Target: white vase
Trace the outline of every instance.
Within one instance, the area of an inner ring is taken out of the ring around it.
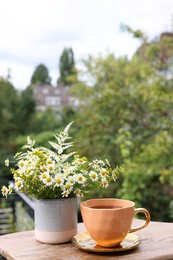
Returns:
[[[35,238],[39,241],[45,243],[51,244],[55,244],[64,243],[70,241],[73,236],[77,234],[77,198],[63,198],[61,199],[35,199],[35,206],[34,210],[35,218]]]

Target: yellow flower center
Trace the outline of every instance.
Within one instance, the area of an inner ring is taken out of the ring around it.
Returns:
[[[50,164],[52,163],[52,160],[50,159],[48,159],[47,163]]]
[[[17,181],[16,186],[19,187],[21,186],[21,182],[19,181]]]
[[[65,186],[66,189],[70,189],[71,185],[67,183]]]
[[[56,179],[56,183],[60,184],[61,183],[61,179]]]
[[[20,166],[23,167],[24,166],[24,162],[20,162]]]
[[[50,182],[51,181],[51,177],[47,177],[46,180],[48,182]]]
[[[49,166],[49,170],[52,171],[53,169],[53,167],[51,166]]]
[[[46,173],[43,173],[42,176],[43,179],[47,178],[46,177]]]
[[[106,170],[104,170],[100,173],[104,176],[108,174],[108,171]]]
[[[28,175],[31,171],[31,169],[29,167],[27,170]]]
[[[7,192],[7,188],[5,187],[2,188],[2,193],[6,193]]]

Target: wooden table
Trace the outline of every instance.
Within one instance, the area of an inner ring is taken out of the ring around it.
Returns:
[[[35,240],[34,231],[21,232],[0,236],[0,253],[7,259],[18,259],[23,260],[27,259],[32,260],[40,259],[55,260],[87,260],[104,259],[108,260],[117,259],[138,260],[161,259],[173,259],[173,223],[154,222],[150,222],[148,226],[142,230],[135,233],[141,237],[142,241],[140,245],[138,245],[134,250],[118,253],[100,254],[83,251],[75,247],[70,243],[63,244],[59,245],[53,245],[43,244]],[[85,230],[83,223],[79,223],[78,226],[78,233]],[[134,220],[135,224],[139,224],[140,220]]]

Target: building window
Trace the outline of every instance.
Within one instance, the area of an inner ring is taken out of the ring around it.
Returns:
[[[61,105],[61,98],[59,97],[46,97],[45,100],[46,105],[51,106]]]

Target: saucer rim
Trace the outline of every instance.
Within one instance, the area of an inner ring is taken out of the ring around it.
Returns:
[[[87,240],[91,240],[97,245],[95,242],[91,237],[88,232],[89,231],[84,231],[75,235],[71,240],[72,244],[76,247],[84,251],[90,252],[105,253],[115,253],[127,251],[131,250],[137,247],[142,241],[141,237],[138,234],[134,233],[129,233],[125,238],[120,244],[124,242],[123,241],[127,240],[128,236],[131,236],[133,234],[135,237],[134,242],[132,241],[133,244],[131,246],[125,247],[120,248],[116,246],[114,247],[105,247],[99,246],[98,248],[86,247],[81,244],[77,241],[76,237],[84,235],[86,235],[90,238],[87,238]]]

